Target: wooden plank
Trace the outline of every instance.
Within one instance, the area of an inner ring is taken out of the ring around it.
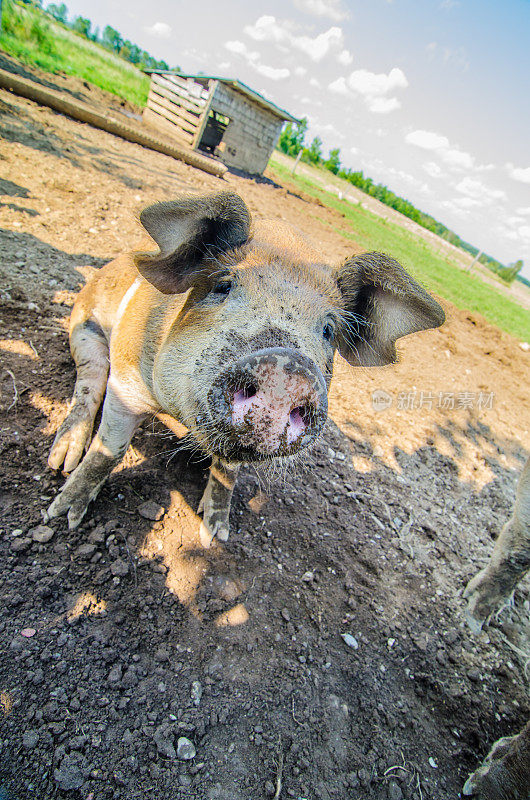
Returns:
[[[200,108],[204,107],[206,100],[201,97],[197,97],[189,92],[186,87],[182,87],[171,82],[165,82],[164,87],[175,94],[184,99],[190,104]]]
[[[148,103],[152,100],[165,108],[191,125],[195,127],[199,124],[201,114],[193,114],[180,106],[180,105],[162,95],[158,94],[157,87],[152,87],[149,94]]]
[[[199,124],[196,131],[192,144],[193,149],[197,150],[208,120],[213,98],[219,82],[213,80],[210,84],[208,98]]]
[[[204,106],[200,107],[190,103],[188,103],[186,99],[163,87],[157,83],[152,83],[150,87],[150,91],[165,97],[166,98],[177,105],[185,109],[188,113],[197,115],[199,116],[202,112]]]
[[[164,109],[152,103],[150,106],[151,110],[163,117],[169,122],[182,130],[186,134],[192,137],[195,135],[195,128],[192,128],[185,123],[180,119],[171,115],[171,114]]]
[[[205,104],[196,104],[195,102],[191,102],[181,94],[178,94],[172,91],[172,89],[161,85],[157,83],[151,85],[151,89],[159,94],[163,92],[166,97],[173,102],[181,106],[191,113],[201,114]]]
[[[207,95],[209,90],[204,87],[198,82],[190,78],[183,78],[176,74],[168,76],[170,81],[184,90],[192,97],[205,101],[207,100],[207,96],[203,98],[203,92]]]
[[[166,119],[152,110],[146,108],[143,113],[146,122],[155,127],[160,131],[162,131],[181,145],[191,148],[192,137],[181,129],[174,125]]]
[[[149,108],[144,108],[143,115],[145,121],[158,129],[167,133],[173,138],[186,145],[187,147],[191,145],[193,137],[172,123],[156,112]]]
[[[165,118],[173,124],[181,128],[192,136],[195,135],[197,124],[191,125],[180,117],[174,114],[166,108],[158,103],[153,99],[151,98],[148,105],[151,109]]]
[[[201,117],[201,114],[192,114],[184,109],[173,101],[166,98],[154,91],[150,91],[148,98],[148,103],[153,102],[167,109],[167,111],[182,119],[193,127],[196,127]]]
[[[182,98],[188,103],[190,107],[195,107],[201,111],[207,101],[201,98],[197,98],[189,93],[186,88],[176,84],[160,76],[153,75],[152,82],[162,87],[176,95]]]
[[[188,88],[174,82],[165,76],[156,75],[152,75],[152,83],[162,86],[175,94],[188,99],[190,103],[203,107],[206,101],[201,97],[197,97],[189,92]]]

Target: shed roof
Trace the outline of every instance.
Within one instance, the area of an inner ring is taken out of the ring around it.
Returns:
[[[174,75],[186,79],[191,78],[206,88],[210,80],[214,80],[218,81],[240,93],[283,120],[289,121],[298,124],[300,120],[278,106],[268,99],[239,80],[217,76],[211,76],[192,74],[187,74],[173,70],[145,70],[150,74],[161,74]]]

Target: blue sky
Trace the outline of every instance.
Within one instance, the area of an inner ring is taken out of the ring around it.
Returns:
[[[309,117],[309,138],[319,134],[326,150],[338,145],[344,165],[359,169],[442,221],[466,240],[506,263],[524,258],[524,275],[530,276],[530,0],[376,0],[278,0],[266,3],[235,0],[204,0],[199,4],[154,0],[147,5],[137,0],[72,0],[67,3],[71,17],[80,13],[101,27],[108,23],[155,56],[186,71],[237,77],[295,115]]]

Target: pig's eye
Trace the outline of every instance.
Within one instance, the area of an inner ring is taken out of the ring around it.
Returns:
[[[334,341],[335,335],[335,326],[332,321],[328,321],[324,326],[323,331],[323,338],[330,343]]]
[[[226,296],[230,293],[232,286],[232,282],[226,279],[222,279],[212,288],[212,294],[219,296]]]

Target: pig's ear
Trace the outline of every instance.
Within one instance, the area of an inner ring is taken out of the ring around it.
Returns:
[[[393,363],[397,360],[395,344],[396,340],[411,333],[440,326],[445,321],[445,315],[440,305],[406,272],[396,260],[382,253],[372,252],[355,256],[345,261],[336,274],[337,283],[342,296],[343,320],[337,333],[338,352],[352,365],[378,366]]]
[[[184,292],[200,277],[209,274],[213,268],[211,258],[242,245],[248,240],[250,227],[250,214],[243,200],[234,193],[227,191],[205,196],[188,196],[169,202],[161,202],[148,207],[140,213],[140,222],[159,246],[159,252],[135,252],[134,257],[135,265],[141,274],[161,292],[168,294]]]

